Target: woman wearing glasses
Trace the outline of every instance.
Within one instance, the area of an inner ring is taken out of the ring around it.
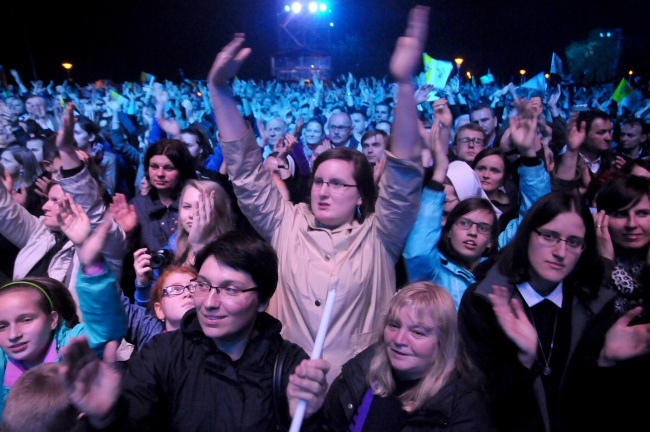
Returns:
[[[416,8],[409,18],[408,35],[400,39],[391,62],[391,71],[398,84],[399,103],[396,107],[390,154],[380,183],[378,200],[371,167],[362,152],[347,148],[328,149],[315,159],[310,184],[310,204],[293,204],[283,199],[262,162],[262,158],[250,125],[246,124],[238,111],[228,83],[251,52],[244,45],[244,34],[239,34],[217,55],[209,77],[211,99],[220,133],[226,163],[241,209],[263,238],[272,244],[279,256],[280,276],[278,288],[269,305],[269,312],[283,323],[283,336],[311,353],[329,290],[336,286],[336,297],[322,356],[332,364],[328,382],[337,376],[343,363],[372,342],[365,338],[377,325],[396,289],[395,266],[417,213],[423,174],[417,124],[417,111],[411,79],[421,59],[428,19],[427,8]]]
[[[429,146],[435,163],[431,180],[423,190],[418,217],[409,235],[403,254],[408,276],[410,282],[429,281],[440,285],[449,291],[457,309],[465,289],[477,280],[473,272],[479,263],[486,258],[486,251],[496,245],[498,232],[497,215],[490,201],[485,198],[476,174],[465,162],[459,161],[452,162],[455,168],[451,174],[448,169],[450,165],[447,156],[447,144],[445,124],[450,124],[451,114],[446,103],[437,102],[436,120],[429,136]],[[466,175],[453,175],[462,172]],[[458,189],[452,185],[459,185]]]
[[[459,311],[459,329],[472,358],[486,376],[492,411],[498,429],[504,431],[617,430],[603,426],[617,424],[622,413],[608,409],[614,399],[630,393],[637,385],[628,374],[631,359],[650,352],[650,325],[627,326],[641,312],[641,308],[634,309],[618,320],[614,312],[614,291],[599,288],[603,278],[603,266],[597,251],[593,217],[578,195],[566,192],[554,192],[543,197],[533,205],[523,218],[514,237],[502,251],[497,262],[482,281],[469,287],[463,296]]]

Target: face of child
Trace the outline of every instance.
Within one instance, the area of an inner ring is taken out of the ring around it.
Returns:
[[[27,366],[32,366],[42,362],[52,341],[53,331],[56,327],[58,322],[58,315],[55,311],[48,314],[39,307],[39,301],[43,295],[33,289],[25,289],[18,291],[14,290],[4,293],[0,292],[0,347],[8,357],[21,362]]]
[[[180,294],[174,295],[169,295],[164,292],[161,301],[154,304],[154,308],[157,318],[161,320],[165,320],[165,326],[167,331],[171,331],[180,328],[180,323],[182,318],[186,312],[194,307],[193,296],[189,289],[184,289]],[[186,273],[175,272],[165,277],[165,288],[170,287],[188,287],[193,276],[192,274]]]

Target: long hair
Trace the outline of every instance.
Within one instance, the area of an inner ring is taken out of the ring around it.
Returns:
[[[184,193],[191,187],[209,196],[213,191],[215,194],[213,204],[215,216],[211,223],[211,229],[209,237],[205,239],[204,245],[208,243],[227,231],[234,229],[233,214],[230,199],[228,195],[225,191],[218,183],[208,180],[195,180],[191,179],[186,182],[180,197],[182,202]],[[190,249],[188,240],[189,232],[179,223],[175,261],[176,264],[181,264],[185,262],[188,256]]]
[[[26,187],[32,185],[42,173],[42,169],[35,156],[32,151],[21,145],[12,145],[5,150],[11,152],[14,158],[22,167],[22,182]]]
[[[646,196],[650,197],[650,179],[630,174],[626,174],[617,177],[604,184],[596,195],[596,204],[598,211],[604,210],[608,215],[620,210],[628,209],[636,205]]]
[[[354,217],[360,224],[371,214],[375,212],[375,204],[377,197],[377,190],[374,181],[372,168],[366,157],[360,152],[355,149],[345,148],[333,148],[325,151],[318,156],[314,162],[310,182],[310,188],[313,184],[314,176],[320,164],[328,160],[340,160],[352,162],[353,168],[353,177],[357,185],[357,189],[362,199],[361,210],[361,216],[355,213]]]
[[[408,412],[415,412],[439,392],[441,388],[447,384],[452,376],[457,371],[469,377],[472,369],[468,360],[464,353],[460,336],[457,326],[457,313],[453,299],[446,289],[430,282],[417,282],[400,289],[392,299],[382,323],[382,330],[397,316],[401,309],[408,308],[411,316],[422,323],[427,315],[434,321],[433,330],[438,340],[437,356],[427,374],[413,387],[399,396],[403,409]],[[375,395],[386,396],[393,394],[396,390],[396,385],[391,364],[387,356],[383,331],[374,346],[374,355],[367,376],[367,381]]]
[[[17,281],[11,282],[0,287],[0,295],[10,292],[15,292],[27,290],[34,292],[38,294],[38,306],[44,313],[49,315],[52,311],[56,311],[59,316],[58,326],[65,323],[66,327],[72,328],[80,322],[77,312],[76,303],[67,287],[59,281],[49,277],[45,277],[29,276]]]
[[[190,179],[196,179],[197,175],[195,169],[195,162],[183,141],[176,139],[162,138],[150,146],[145,154],[144,165],[146,178],[152,183],[149,177],[148,171],[151,158],[158,155],[166,156],[172,163],[175,168],[179,171],[179,181],[176,187],[177,194],[180,194],[185,182]],[[152,184],[149,190],[149,195],[153,198],[157,198],[157,190]]]
[[[180,134],[189,134],[195,136],[197,139],[197,145],[203,151],[196,157],[196,169],[201,168],[209,157],[211,155],[214,153],[213,144],[206,132],[195,122],[185,129],[181,130]]]
[[[585,229],[585,240],[586,246],[574,268],[564,280],[564,285],[581,298],[594,298],[602,282],[604,271],[604,266],[596,247],[596,238],[592,214],[577,194],[570,192],[553,192],[544,196],[531,207],[522,220],[513,239],[509,243],[501,252],[498,263],[500,272],[507,277],[509,282],[515,284],[529,281],[531,276],[531,266],[528,251],[529,244],[534,230],[549,222],[562,213],[575,213],[579,215],[583,222]]]

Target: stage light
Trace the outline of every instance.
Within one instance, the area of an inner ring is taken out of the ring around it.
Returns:
[[[298,13],[300,13],[302,9],[302,4],[298,2],[294,2],[291,7],[292,11],[297,14]]]
[[[328,8],[327,4],[325,3],[320,3],[319,8],[320,12],[326,12]]]
[[[290,12],[291,10],[291,6],[287,4],[287,5],[284,6],[285,13],[286,12]]]
[[[316,13],[318,9],[318,6],[316,2],[310,2],[308,5],[308,9],[310,13]]]
[[[331,21],[329,25],[331,26],[329,27],[334,27],[334,23],[332,22]]]

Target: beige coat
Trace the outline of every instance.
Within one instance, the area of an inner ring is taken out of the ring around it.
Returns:
[[[13,200],[2,183],[0,181],[0,233],[20,249],[14,264],[13,280],[22,279],[55,244],[56,240],[54,234],[44,224],[44,216],[36,217]],[[98,224],[105,210],[105,206],[98,192],[97,185],[86,167],[82,171],[71,177],[57,180],[64,192],[71,194],[75,202],[83,207],[94,227]],[[77,304],[77,312],[82,319],[76,289],[76,279],[80,263],[76,253],[75,245],[71,241],[67,241],[62,248],[51,259],[48,268],[48,276],[61,282],[68,287]],[[102,252],[110,268],[119,278],[122,268],[122,260],[126,251],[126,238],[123,230],[117,224],[113,224]]]
[[[423,176],[421,165],[417,160],[409,161],[397,160],[388,153],[388,162],[380,184],[380,191],[375,214],[371,215],[361,224],[356,221],[333,230],[318,227],[313,214],[307,204],[294,205],[283,199],[262,162],[262,154],[250,130],[240,141],[221,143],[226,163],[241,209],[261,235],[271,243],[278,253],[280,278],[278,288],[270,303],[268,311],[283,323],[282,335],[311,353],[324,308],[328,290],[336,285],[336,299],[323,349],[323,357],[333,365],[327,378],[330,383],[339,374],[342,364],[362,350],[370,343],[380,317],[396,290],[395,265],[400,256],[408,234],[417,216]]]

